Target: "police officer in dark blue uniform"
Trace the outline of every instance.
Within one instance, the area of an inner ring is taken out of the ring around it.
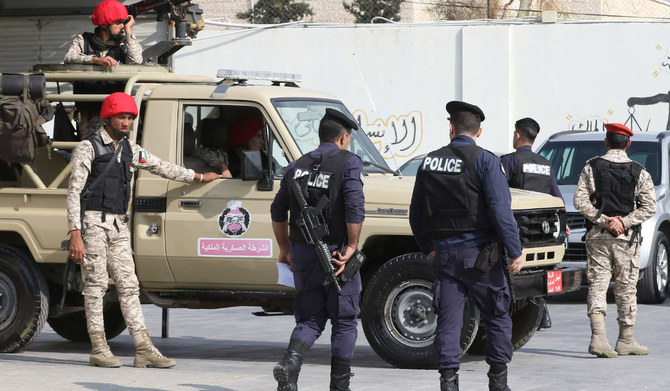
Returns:
[[[540,192],[553,195],[551,196],[563,198],[557,184],[556,177],[548,160],[538,154],[533,153],[531,149],[535,139],[540,130],[540,126],[533,118],[523,118],[515,122],[515,130],[513,138],[513,146],[516,152],[501,156],[501,162],[504,168],[508,181],[510,187]]]
[[[548,160],[532,151],[532,146],[540,130],[540,126],[534,119],[527,117],[518,120],[515,124],[515,131],[513,137],[513,148],[517,151],[502,156],[501,161],[508,180],[509,187],[545,193],[557,197],[562,198],[557,182],[555,174]],[[551,328],[551,320],[546,302],[542,300],[542,318],[538,329]],[[566,223],[566,236],[571,232]]]
[[[489,371],[489,390],[507,391],[507,363],[511,360],[513,349],[511,341],[512,323],[509,315],[510,295],[503,269],[504,264],[494,250],[501,242],[511,260],[507,270],[515,275],[522,267],[522,250],[512,210],[509,188],[499,158],[475,144],[482,131],[480,124],[486,118],[479,107],[461,101],[451,101],[446,106],[450,119],[450,144],[426,155],[418,170],[410,207],[410,225],[422,252],[433,259],[436,280],[433,287],[434,307],[438,316],[435,340],[442,391],[458,391],[458,378],[460,342],[465,296],[471,296],[479,308],[486,324],[487,334],[485,349]]]
[[[296,325],[292,333],[286,354],[275,367],[273,372],[278,384],[278,391],[297,391],[297,381],[302,362],[302,355],[311,347],[324,330],[326,321],[330,319],[332,327],[331,348],[332,352],[330,390],[348,391],[351,376],[350,365],[357,337],[357,321],[360,311],[359,307],[361,288],[360,274],[356,273],[350,281],[341,286],[340,293],[333,284],[324,285],[326,275],[320,264],[313,246],[306,243],[296,222],[300,212],[295,199],[290,190],[291,181],[298,180],[306,186],[308,204],[315,206],[324,194],[329,198],[329,204],[323,211],[328,223],[329,233],[323,240],[328,245],[339,273],[356,250],[364,216],[364,199],[362,178],[363,168],[361,158],[348,151],[352,131],[357,130],[359,126],[353,119],[337,110],[328,108],[319,125],[320,146],[289,165],[270,209],[274,232],[280,249],[279,261],[291,265],[297,292],[294,302]]]

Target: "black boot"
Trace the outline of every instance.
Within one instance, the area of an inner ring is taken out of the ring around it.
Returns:
[[[551,328],[552,326],[552,322],[546,302],[547,301],[543,301],[542,308],[542,314],[540,323],[537,330]]]
[[[273,370],[273,374],[278,384],[277,391],[298,391],[297,382],[303,359],[302,353],[307,350],[306,345],[300,341],[295,340],[291,340],[287,352],[281,360],[275,366]]]
[[[493,369],[490,369],[488,373],[489,381],[489,391],[511,391],[507,384],[507,376],[508,372],[506,367],[505,369],[498,373],[494,373]]]
[[[459,391],[458,375],[455,370],[447,369],[440,371],[441,375],[440,380],[441,391]]]
[[[331,357],[331,372],[330,391],[351,391],[349,387],[350,383],[350,379],[353,375],[350,370],[350,360],[336,357]]]

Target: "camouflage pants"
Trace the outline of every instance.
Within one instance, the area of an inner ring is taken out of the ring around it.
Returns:
[[[618,315],[617,320],[620,325],[633,326],[635,322],[637,309],[636,288],[639,272],[639,244],[635,243],[630,247],[627,240],[608,239],[586,240],[587,260],[587,274],[589,283],[587,307],[587,314],[590,315],[599,313],[606,314],[607,305],[606,295],[612,275],[614,271],[614,292]]]
[[[139,333],[145,326],[144,320],[139,299],[139,284],[135,272],[135,268],[129,239],[130,235],[126,224],[114,224],[111,230],[97,225],[88,225],[84,235],[86,253],[82,265],[83,276],[85,285],[84,291],[87,326],[89,332],[104,331],[103,308],[103,297],[108,287],[110,277],[115,281],[121,308],[127,326],[131,334]]]

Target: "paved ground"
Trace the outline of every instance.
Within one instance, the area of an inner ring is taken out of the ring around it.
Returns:
[[[103,369],[87,365],[89,345],[71,343],[61,338],[47,326],[37,340],[20,354],[0,354],[0,390],[74,390],[155,391],[164,390],[213,391],[274,390],[276,386],[271,369],[283,353],[293,324],[292,318],[287,316],[258,317],[250,314],[258,308],[243,307],[223,310],[170,310],[170,339],[155,338],[156,345],[166,354],[177,359],[177,367],[167,370],[132,368],[133,346],[127,331],[110,342],[110,346],[125,365],[121,369]],[[538,332],[528,344],[515,354],[510,369],[510,386],[514,390],[666,390],[670,381],[670,340],[668,331],[670,323],[670,302],[657,306],[639,305],[636,334],[640,341],[651,346],[652,352],[650,356],[598,359],[585,352],[590,338],[583,297],[572,300],[549,303],[554,328]],[[402,370],[393,368],[377,357],[367,343],[361,330],[354,365],[353,390],[439,390],[438,373],[431,370]],[[300,390],[326,390],[329,373],[329,335],[325,334],[308,355],[300,377]],[[488,368],[481,357],[465,356],[460,373],[461,390],[486,390],[486,372]],[[160,309],[144,305],[149,331],[155,336],[160,333]],[[614,305],[610,305],[607,321],[609,342],[614,343],[617,331]]]

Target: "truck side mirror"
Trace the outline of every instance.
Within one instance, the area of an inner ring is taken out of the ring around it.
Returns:
[[[241,178],[243,181],[260,180],[263,178],[262,160],[261,151],[242,151],[241,174]]]

